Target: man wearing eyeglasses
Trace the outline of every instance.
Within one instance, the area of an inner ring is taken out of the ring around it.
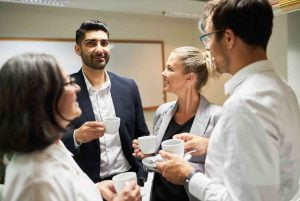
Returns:
[[[184,160],[169,153],[161,151],[161,155],[168,160],[156,163],[157,168],[168,181],[178,184],[184,184],[191,194],[203,201],[285,201],[290,201],[298,190],[300,169],[300,125],[299,106],[294,92],[287,84],[275,71],[272,63],[268,60],[266,52],[268,42],[271,35],[273,23],[273,11],[267,0],[220,0],[209,2],[206,8],[207,21],[205,25],[205,32],[200,38],[205,48],[210,51],[219,72],[232,74],[232,78],[225,84],[225,92],[230,96],[224,104],[223,113],[212,134],[208,148],[207,153],[205,174],[195,172]],[[202,146],[198,144],[193,149],[197,149]],[[196,136],[188,139],[196,141]]]

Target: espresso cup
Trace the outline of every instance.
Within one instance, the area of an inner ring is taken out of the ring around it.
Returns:
[[[130,182],[132,181],[136,181],[137,183],[137,177],[135,172],[126,172],[124,173],[123,173],[113,176],[112,179],[114,186],[115,189],[117,193],[120,193],[125,185]]]
[[[163,150],[177,155],[183,157],[184,155],[184,141],[180,139],[168,139],[170,140],[166,140],[161,143],[162,149]]]
[[[104,133],[110,134],[114,134],[118,132],[120,124],[120,118],[118,117],[107,117],[103,119],[103,123],[106,130],[106,132]]]
[[[143,136],[138,138],[139,146],[140,150],[145,154],[150,154],[155,152],[156,150],[156,136],[152,135],[150,136]]]

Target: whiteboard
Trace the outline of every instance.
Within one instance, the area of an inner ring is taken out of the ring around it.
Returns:
[[[165,101],[165,95],[162,91],[163,85],[161,74],[164,65],[163,42],[161,41],[133,41],[111,40],[111,53],[110,60],[106,67],[106,70],[113,72],[119,75],[127,77],[135,80],[139,88],[144,109],[154,109]],[[0,61],[0,67],[10,58],[13,56],[28,52],[37,53],[44,53],[53,55],[64,70],[69,74],[76,72],[81,68],[81,58],[75,54],[74,49],[75,43],[73,39],[40,39],[0,38],[0,50],[1,54]]]

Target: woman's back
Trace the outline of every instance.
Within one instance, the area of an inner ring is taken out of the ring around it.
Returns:
[[[71,153],[67,151],[62,143],[58,142],[49,146],[45,149],[40,151],[35,151],[31,153],[19,154],[14,155],[8,166],[5,181],[6,181],[3,196],[3,201],[58,201],[98,201],[102,199],[95,186],[79,168],[72,158]]]

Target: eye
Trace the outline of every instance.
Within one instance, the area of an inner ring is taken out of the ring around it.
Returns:
[[[109,45],[109,41],[108,40],[105,40],[101,41],[101,46],[103,47],[107,47]]]
[[[167,66],[167,70],[173,72],[174,72],[174,70],[171,66]]]
[[[88,41],[86,44],[86,45],[91,47],[96,45],[96,42],[94,41]]]

